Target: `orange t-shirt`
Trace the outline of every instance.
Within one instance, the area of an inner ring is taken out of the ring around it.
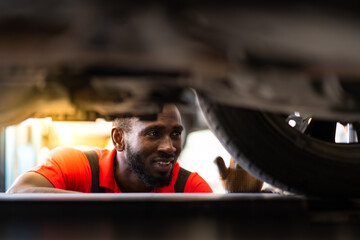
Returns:
[[[91,185],[92,179],[90,166],[85,154],[81,151],[73,148],[63,147],[59,147],[51,151],[45,163],[39,166],[32,168],[29,172],[35,172],[40,174],[48,179],[53,184],[55,188],[83,192],[91,192]],[[116,149],[111,150],[103,149],[94,149],[99,157],[99,186],[105,188],[105,192],[112,193],[120,193],[122,192],[118,187],[115,180],[113,170],[113,165],[116,153]],[[186,183],[184,190],[185,193],[196,192],[208,193],[213,191],[205,180],[201,176],[194,172],[189,177]],[[172,180],[169,186],[153,189],[152,192],[165,193],[171,193],[175,192],[174,187],[180,168],[179,163],[176,162],[174,167]]]

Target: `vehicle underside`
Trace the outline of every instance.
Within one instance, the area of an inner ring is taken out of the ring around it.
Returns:
[[[257,177],[287,191],[314,196],[360,196],[360,153],[357,139],[360,114],[359,100],[360,92],[360,18],[355,4],[332,1],[325,5],[317,2],[270,3],[257,1],[247,3],[206,1],[41,1],[17,1],[0,2],[0,90],[3,103],[0,107],[0,123],[3,127],[31,117],[51,117],[55,120],[95,120],[100,117],[108,120],[121,116],[152,117],[165,102],[177,103],[185,113],[190,114],[195,111],[198,100],[210,128],[240,165]],[[351,124],[355,138],[346,144],[336,143],[333,137],[335,133],[334,123]],[[298,123],[295,127],[288,126],[289,119]]]
[[[82,195],[12,195],[0,194],[1,239],[116,239],[120,236],[130,239],[153,238],[158,239],[236,239],[240,237],[256,239],[272,238],[313,239],[357,239],[359,235],[360,149],[357,137],[360,133],[360,19],[358,5],[350,1],[329,1],[325,4],[319,1],[270,2],[266,1],[166,1],[32,0],[0,1],[0,128],[4,128],[30,118],[50,117],[60,121],[94,121],[100,117],[110,121],[116,117],[135,116],[146,119],[155,115],[164,103],[176,103],[184,115],[191,117],[201,108],[209,127],[227,150],[243,168],[259,179],[293,194],[289,197],[271,194],[179,195],[128,194],[108,196],[91,194],[87,198]],[[347,141],[336,142],[336,123],[347,129]],[[188,124],[189,131],[197,126]]]

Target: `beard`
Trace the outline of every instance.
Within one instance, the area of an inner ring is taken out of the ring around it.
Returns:
[[[170,175],[159,178],[153,177],[150,173],[146,168],[144,161],[139,154],[134,153],[130,148],[128,143],[127,145],[126,143],[126,160],[128,165],[137,175],[145,184],[153,188],[157,188],[164,187],[170,185],[172,179],[173,173],[173,171],[171,171]]]

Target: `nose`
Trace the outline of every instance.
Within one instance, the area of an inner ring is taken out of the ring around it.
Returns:
[[[161,141],[158,147],[158,150],[169,154],[173,154],[176,150],[176,149],[173,144],[172,140],[170,136],[164,136]]]

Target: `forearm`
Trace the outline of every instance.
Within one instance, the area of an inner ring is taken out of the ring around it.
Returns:
[[[25,193],[78,193],[80,192],[66,190],[54,188],[48,187],[38,187],[31,186],[27,187],[15,188],[10,188],[6,193],[10,194]]]
[[[48,179],[41,175],[35,172],[28,172],[18,177],[13,184],[8,190],[6,193],[77,193],[79,192],[65,190],[56,188],[54,186]]]

